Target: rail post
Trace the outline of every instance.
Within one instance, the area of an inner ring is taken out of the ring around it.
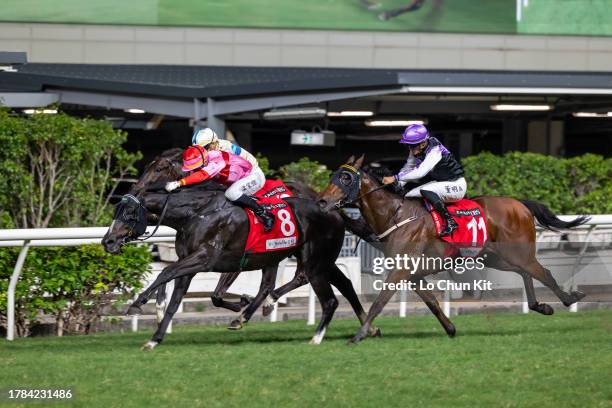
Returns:
[[[27,239],[21,249],[10,280],[7,297],[7,332],[6,339],[10,341],[14,340],[15,324],[15,293],[17,284],[30,246],[30,241]]]

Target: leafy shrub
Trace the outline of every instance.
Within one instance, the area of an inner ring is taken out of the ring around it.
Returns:
[[[148,270],[151,258],[147,247],[125,246],[122,255],[111,255],[106,253],[100,244],[74,247],[31,248],[29,252],[16,289],[16,320],[17,335],[22,336],[28,335],[30,327],[38,322],[42,314],[52,315],[56,321],[58,333],[87,333],[94,330],[104,308],[132,298],[135,292],[142,287],[143,276]],[[0,325],[6,329],[8,283],[19,252],[19,248],[0,248]]]
[[[290,163],[280,167],[279,171],[282,179],[286,181],[298,181],[304,183],[318,192],[327,186],[329,182],[331,171],[324,165],[316,161],[311,160],[308,158],[304,157],[295,162]]]
[[[470,195],[499,195],[536,200],[546,205],[554,212],[567,214],[578,213],[608,213],[612,211],[612,160],[592,154],[566,159],[533,153],[511,152],[499,157],[486,152],[475,156],[466,157],[463,161]]]
[[[271,168],[270,170],[269,161],[269,159],[258,152],[255,156],[258,162],[260,168],[266,177],[268,177],[273,176],[274,172]]]

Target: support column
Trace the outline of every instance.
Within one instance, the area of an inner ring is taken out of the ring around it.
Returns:
[[[215,109],[215,101],[211,98],[207,98],[207,113],[208,111],[207,120],[207,126],[214,130],[221,139],[225,139],[226,129],[225,120],[218,116],[214,115]]]
[[[459,157],[461,158],[469,156],[473,154],[473,133],[460,133],[459,146]]]
[[[564,121],[551,121],[537,120],[528,122],[527,135],[528,133],[527,146],[528,151],[532,152],[557,156],[562,155],[564,144]]]
[[[524,124],[522,120],[518,119],[504,119],[503,123],[502,144],[502,154],[511,151],[520,151],[524,150],[524,142],[523,142],[525,138],[523,126]]]

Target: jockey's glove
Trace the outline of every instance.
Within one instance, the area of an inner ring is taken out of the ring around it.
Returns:
[[[165,190],[168,192],[170,192],[180,187],[180,183],[177,181],[170,181],[172,182],[167,182],[165,186]]]

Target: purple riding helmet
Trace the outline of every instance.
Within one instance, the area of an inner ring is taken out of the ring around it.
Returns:
[[[399,143],[413,145],[419,144],[428,139],[429,137],[429,133],[426,127],[422,125],[416,124],[408,126],[405,130]]]

